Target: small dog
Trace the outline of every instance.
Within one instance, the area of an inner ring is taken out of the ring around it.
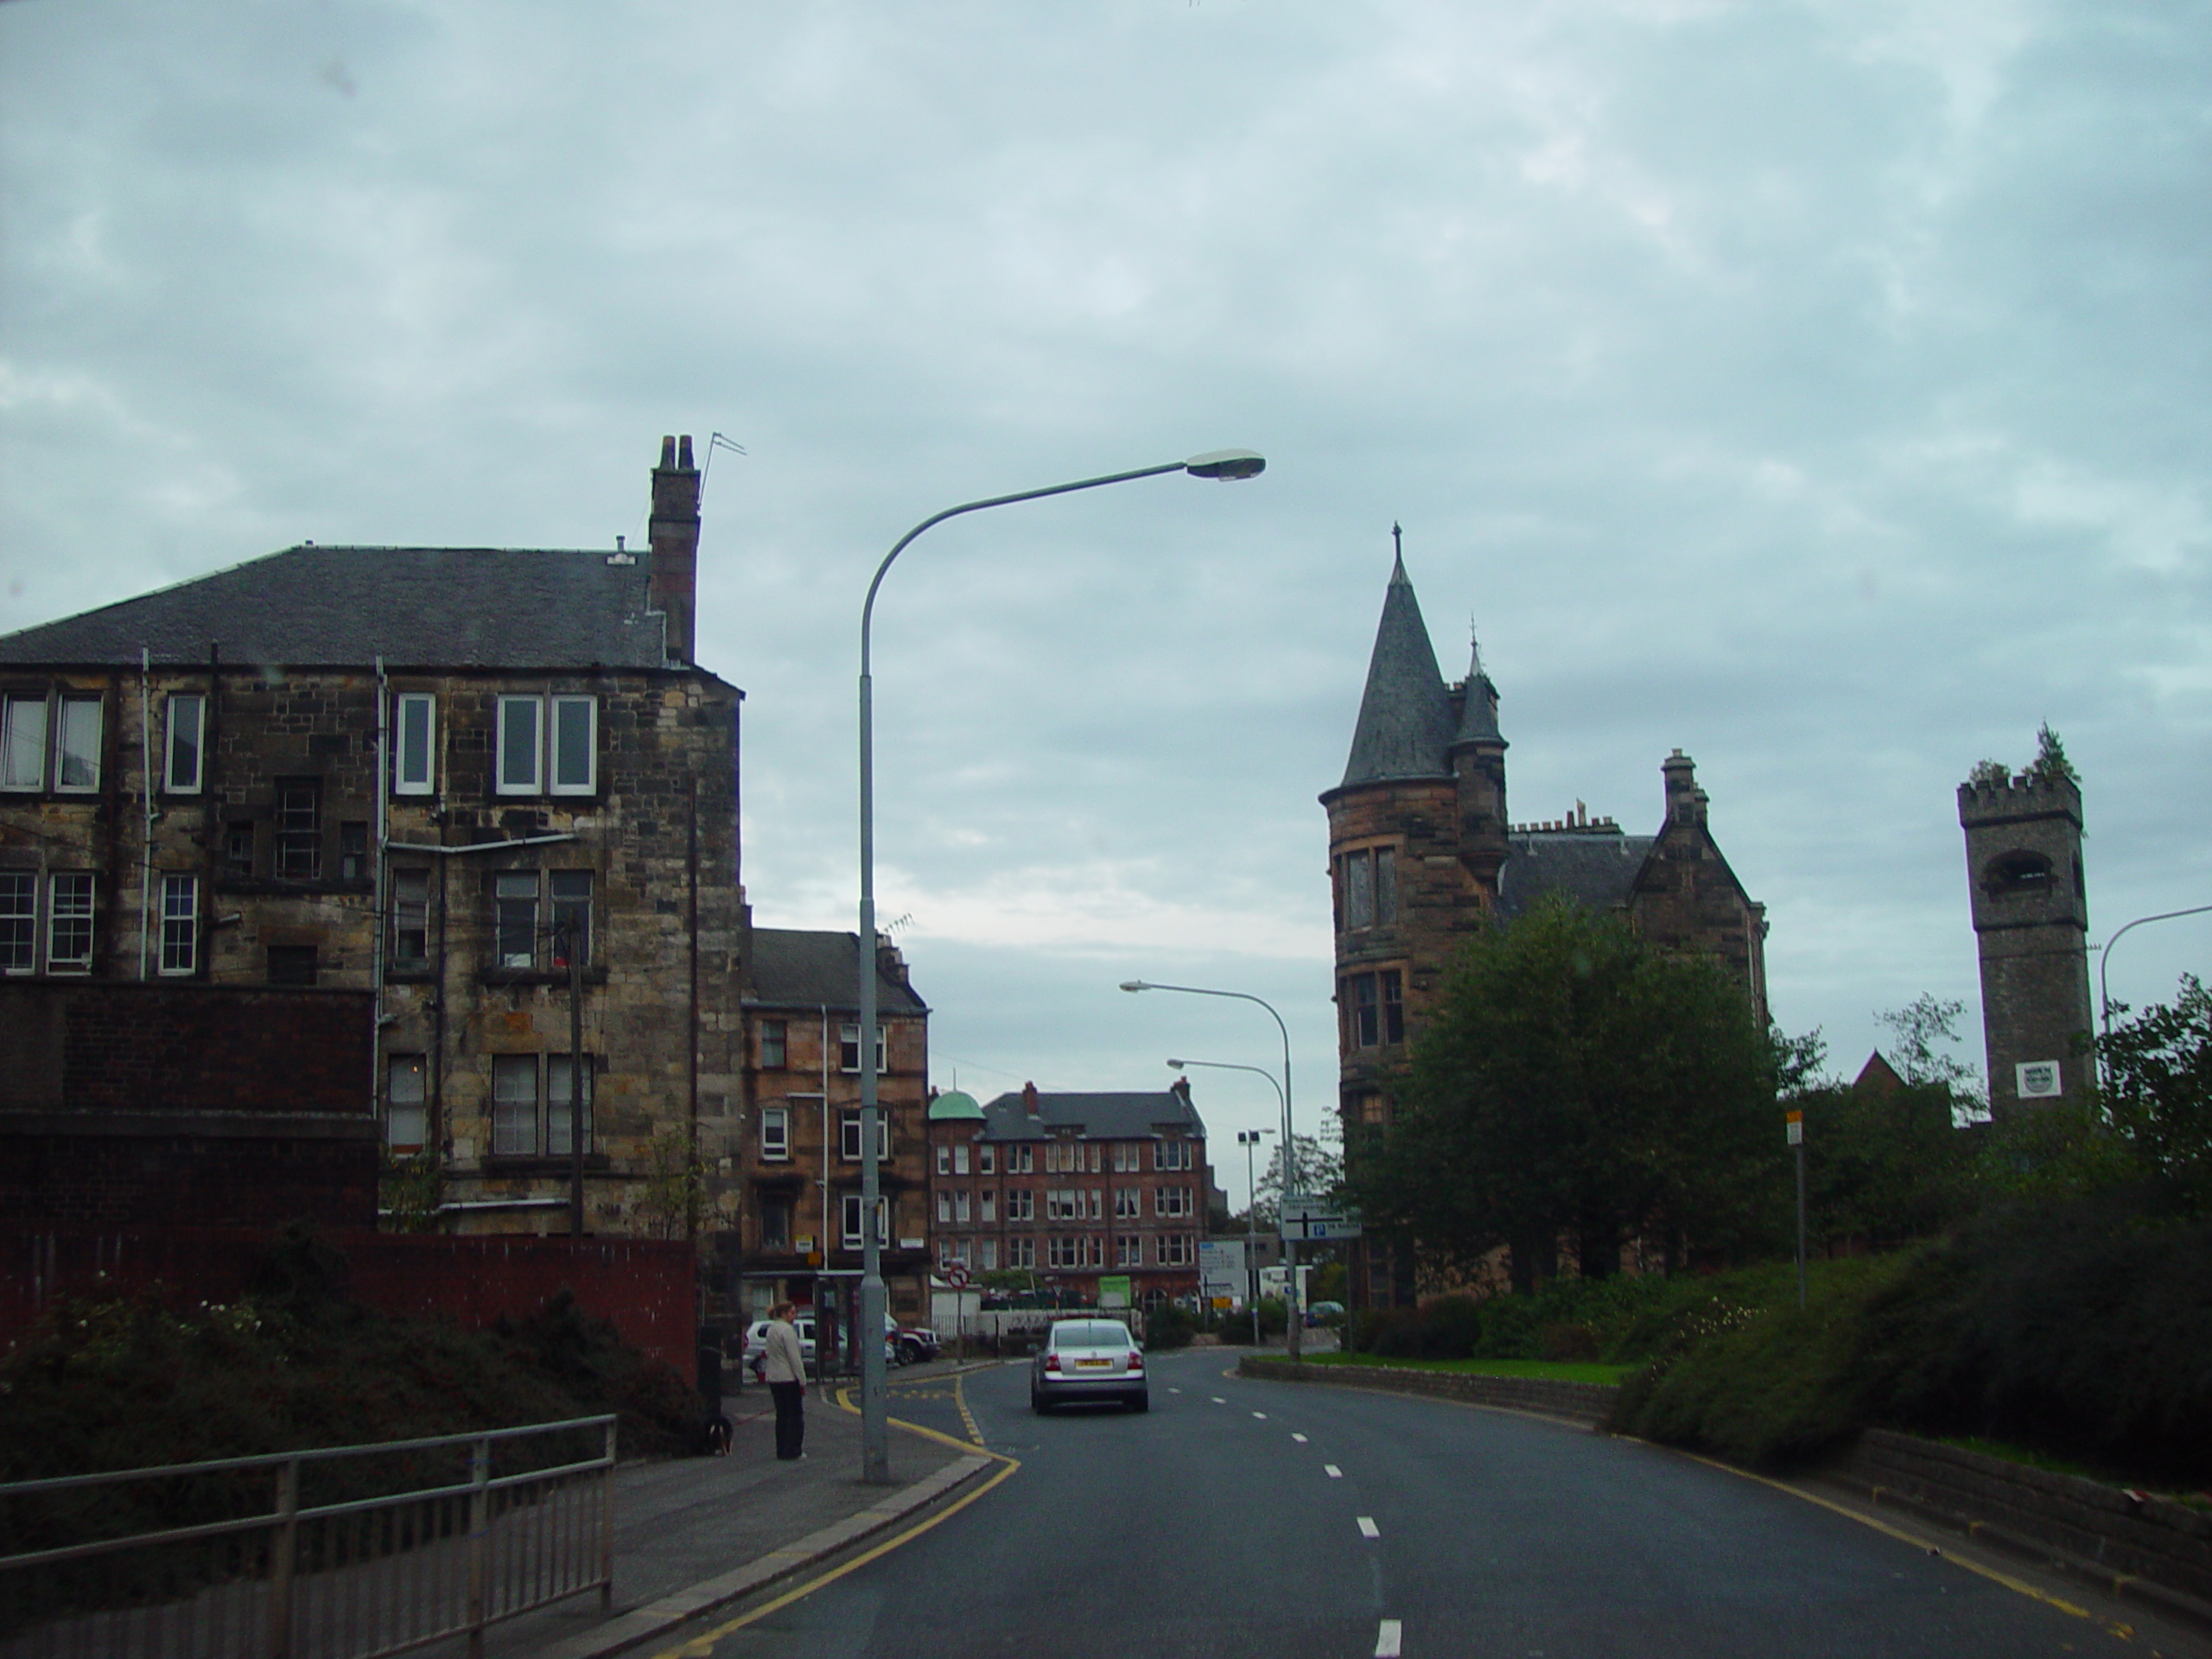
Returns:
[[[705,1454],[712,1456],[727,1456],[730,1451],[734,1427],[726,1414],[717,1414],[706,1425],[703,1434]]]

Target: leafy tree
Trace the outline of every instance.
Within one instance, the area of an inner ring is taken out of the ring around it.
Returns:
[[[1405,1234],[1444,1263],[1470,1268],[1503,1243],[1516,1288],[1552,1273],[1557,1239],[1573,1237],[1584,1277],[1610,1274],[1627,1236],[1661,1241],[1670,1265],[1684,1264],[1688,1245],[1723,1252],[1773,1242],[1780,1220],[1782,1139],[1774,1110],[1775,1051],[1750,1018],[1741,988],[1709,958],[1662,956],[1616,916],[1600,915],[1554,898],[1505,926],[1488,925],[1474,934],[1458,959],[1402,1084],[1396,1122],[1352,1147],[1351,1191],[1370,1225]]]
[[[2171,1005],[2152,1005],[2133,1019],[2120,1021],[2096,1045],[2106,1074],[2102,1102],[2113,1129],[2144,1166],[2178,1185],[2190,1207],[2201,1213],[2212,1210],[2212,995],[2195,975],[2184,975]]]
[[[2066,755],[2060,736],[2046,721],[2040,726],[2037,735],[2038,753],[2028,769],[2028,775],[2040,783],[2062,779],[2078,784],[2080,777]]]
[[[1889,1061],[1907,1084],[1939,1090],[1948,1096],[1955,1121],[1964,1123],[1987,1116],[1986,1102],[1973,1067],[1946,1050],[1960,1041],[1955,1025],[1966,1008],[1963,1001],[1923,994],[1901,1008],[1877,1012],[1873,1018],[1893,1033]]]

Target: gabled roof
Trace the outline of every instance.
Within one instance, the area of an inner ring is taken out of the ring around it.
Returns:
[[[204,664],[213,645],[226,663],[300,667],[365,666],[379,658],[394,669],[658,669],[667,666],[663,613],[646,610],[647,555],[611,564],[605,550],[339,547],[298,546],[172,587],[0,637],[0,664],[137,665],[143,646],[158,664]]]
[[[986,1103],[982,1108],[987,1141],[1042,1140],[1055,1131],[1071,1129],[1094,1140],[1130,1140],[1153,1138],[1165,1128],[1184,1135],[1203,1138],[1206,1132],[1198,1113],[1179,1093],[1173,1091],[1038,1093],[1039,1116],[1032,1118],[1026,1113],[1023,1091],[1010,1091]]]
[[[1447,751],[1456,732],[1453,712],[1413,588],[1400,556],[1395,561],[1378,627],[1348,763],[1340,787],[1398,779],[1450,777]]]
[[[1509,836],[1510,850],[1498,878],[1497,912],[1502,919],[1510,921],[1531,909],[1544,894],[1559,892],[1590,910],[1601,912],[1624,906],[1657,838],[1608,833],[1522,831]]]
[[[833,1013],[855,1014],[858,1007],[859,938],[857,933],[760,928],[750,930],[751,951],[741,966],[746,1005],[796,1009],[825,1007]],[[877,979],[878,1013],[886,1016],[927,1014],[927,1007],[911,988],[880,971]]]

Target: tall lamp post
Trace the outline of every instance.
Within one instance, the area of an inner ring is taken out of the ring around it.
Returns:
[[[1292,1110],[1291,1055],[1287,1027],[1278,1011],[1265,1000],[1253,994],[1133,980],[1121,982],[1120,989],[1129,994],[1156,990],[1228,998],[1255,1003],[1267,1011],[1277,1024],[1284,1048],[1281,1085],[1283,1116],[1281,1146],[1284,1161],[1283,1203],[1279,1204],[1278,1223],[1286,1272],[1286,1303],[1289,1316],[1286,1351],[1295,1360],[1301,1351],[1300,1296],[1287,1218],[1287,1198],[1295,1191],[1298,1177]]]
[[[874,895],[873,702],[871,662],[872,618],[877,594],[892,564],[912,542],[933,526],[958,516],[999,506],[1170,474],[1228,480],[1254,478],[1266,467],[1263,457],[1247,450],[1221,450],[1185,460],[962,504],[935,513],[907,531],[880,562],[867,591],[861,618],[858,691],[859,743],[860,866],[858,988],[861,1103],[863,1273],[856,1338],[861,1357],[861,1478],[868,1484],[889,1484],[887,1402],[881,1336],[886,1305],[877,1212],[881,1191],[876,1154],[881,1133],[875,1042],[878,967]]]
[[[1250,1308],[1254,1347],[1261,1346],[1256,1250],[1256,1186],[1253,1161],[1255,1149],[1263,1137],[1274,1132],[1268,1129],[1236,1132],[1237,1143],[1246,1149],[1248,1162],[1248,1256],[1247,1294]],[[1264,1068],[1234,1063],[1211,1062],[1170,1058],[1166,1064],[1179,1071],[1190,1067],[1236,1070],[1259,1075],[1269,1082],[1287,1111],[1287,1100],[1281,1084]]]
[[[2109,952],[2122,937],[2133,928],[2151,923],[2212,912],[2212,904],[2138,918],[2126,923],[2112,935],[2100,951],[2099,978],[2101,1029],[2107,1043],[2111,1033],[2111,1004],[2107,977]],[[2099,1075],[2102,1075],[2101,1054]]]

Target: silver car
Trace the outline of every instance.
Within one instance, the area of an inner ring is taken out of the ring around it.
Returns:
[[[1063,1320],[1053,1325],[1032,1363],[1031,1397],[1032,1408],[1041,1415],[1065,1402],[1107,1399],[1120,1401],[1130,1411],[1148,1410],[1148,1390],[1143,1353],[1124,1323],[1107,1319],[1084,1318]]]

